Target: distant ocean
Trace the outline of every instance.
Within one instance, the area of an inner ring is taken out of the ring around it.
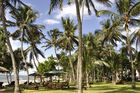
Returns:
[[[0,82],[4,82],[4,84],[2,85],[4,85],[8,84],[6,74],[0,74]],[[27,76],[25,75],[19,75],[19,79],[20,83],[23,83],[27,81]],[[30,82],[32,82],[34,79],[34,77],[32,76],[28,77],[30,78]],[[12,81],[14,81],[14,75],[10,75],[12,76]]]

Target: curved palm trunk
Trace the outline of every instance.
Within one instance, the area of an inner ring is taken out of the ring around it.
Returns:
[[[29,85],[29,75],[28,66],[23,52],[23,40],[24,32],[22,33],[21,42],[21,55],[23,59],[23,61],[25,64],[26,69],[27,73],[27,85]]]
[[[134,66],[132,56],[132,52],[130,46],[130,40],[128,35],[129,31],[128,26],[126,24],[125,28],[127,35],[127,42],[128,46],[127,44],[129,53],[130,56],[129,59],[131,63],[132,77],[131,76],[132,80],[132,89],[135,89],[136,88],[135,81],[135,75],[133,74],[135,74],[134,70]]]
[[[75,83],[75,76],[74,69],[71,58],[71,49],[69,49],[69,59],[70,65],[72,72],[71,70],[72,74],[72,79]]]
[[[37,72],[39,72],[39,70],[36,64],[34,55],[35,55],[32,47],[32,55],[34,64],[36,68]],[[42,82],[42,76],[40,76],[40,82]],[[36,58],[38,62],[39,63],[38,59]],[[35,80],[34,79],[34,81],[35,81]]]
[[[79,5],[78,0],[75,0],[76,10],[78,23],[79,35],[79,52],[78,59],[79,63],[78,61],[79,65],[79,68],[78,66],[79,71],[78,84],[78,93],[83,93],[82,86],[82,25],[80,13]]]
[[[20,90],[19,85],[17,72],[16,65],[15,57],[14,56],[13,51],[10,40],[9,41],[8,33],[6,27],[6,20],[4,11],[3,0],[0,0],[0,7],[1,11],[0,9],[1,12],[2,22],[4,30],[4,31],[6,38],[7,44],[9,48],[10,53],[12,61],[13,71],[14,69],[14,74],[15,86],[14,93],[20,93]]]

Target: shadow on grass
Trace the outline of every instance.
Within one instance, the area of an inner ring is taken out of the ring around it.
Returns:
[[[121,88],[110,91],[106,92],[103,93],[140,93],[140,88],[139,87],[135,89],[133,89],[125,87],[121,87]]]
[[[61,91],[64,91],[67,93],[68,92],[69,93],[70,91],[70,93],[74,92],[75,93],[76,89],[76,88],[73,87],[61,89],[48,89],[44,87],[40,87],[39,90],[27,89],[25,90],[28,91],[32,91],[30,92],[34,91],[38,92],[36,91],[40,92],[44,92],[43,93],[47,91],[47,92],[51,92],[52,93],[54,91],[55,92],[56,91],[60,91],[60,92],[61,93]]]
[[[131,88],[130,84],[126,83],[128,84],[121,84],[117,85],[105,84],[99,83],[101,84],[96,84],[92,86],[92,88],[87,89],[90,91],[98,91],[100,93],[100,92],[103,93],[140,93],[140,89],[139,85],[135,87],[137,88],[135,89],[131,89]]]
[[[113,90],[117,88],[113,88],[108,86],[95,86],[97,87],[92,87],[94,91],[95,90]]]

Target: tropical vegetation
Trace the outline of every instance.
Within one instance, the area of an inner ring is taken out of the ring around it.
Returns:
[[[93,92],[90,90],[95,90],[99,89],[96,93],[100,92],[101,93],[100,88],[103,91],[119,92],[121,91],[127,93],[128,86],[131,82],[132,89],[135,89],[138,81],[140,80],[140,53],[139,49],[140,39],[140,1],[134,0],[116,0],[112,4],[110,0],[95,0],[108,7],[108,10],[97,10],[93,1],[94,0],[68,0],[67,5],[74,4],[76,8],[76,12],[77,20],[67,17],[61,17],[61,27],[64,29],[59,29],[55,27],[49,31],[45,32],[45,26],[41,24],[37,24],[36,22],[39,17],[39,12],[32,9],[32,7],[25,4],[20,0],[0,0],[0,66],[7,68],[9,71],[7,74],[7,80],[10,85],[11,81],[11,74],[14,73],[14,78],[15,84],[14,93],[21,93],[22,88],[19,84],[19,72],[23,70],[27,72],[27,86],[29,86],[30,81],[29,74],[30,69],[35,68],[37,73],[39,73],[42,82],[42,78],[50,71],[63,71],[67,73],[67,77],[69,81],[77,90],[73,92],[83,93],[84,88],[89,89],[84,92]],[[89,16],[91,15],[92,11],[98,17],[107,16],[107,18],[101,21],[101,28],[87,34],[83,34],[84,10],[85,6],[87,8]],[[62,0],[50,0],[50,9],[48,13],[50,16],[52,12],[57,6],[61,10],[63,10],[63,4],[67,4]],[[20,42],[20,48],[14,50],[10,39],[12,39]],[[43,51],[43,47],[47,53],[47,51],[53,48],[55,53],[46,59],[45,53]],[[12,20],[6,19],[6,9],[10,9],[9,13],[12,19]],[[14,26],[16,30],[13,32],[7,31]],[[41,62],[38,57],[43,57],[46,61]],[[112,7],[115,6],[114,10],[110,12],[109,7]],[[111,87],[108,91],[103,88],[105,87]],[[121,84],[125,82],[125,85],[115,85],[117,84]],[[115,86],[111,86],[109,83],[111,82]],[[129,89],[132,91],[137,92],[137,89],[133,90]],[[23,90],[23,93],[29,91],[27,90]],[[130,30],[133,28],[135,31]],[[90,88],[94,86],[96,88]],[[125,87],[125,90],[121,89]],[[34,91],[35,93],[40,91]],[[76,33],[78,30],[78,34]]]

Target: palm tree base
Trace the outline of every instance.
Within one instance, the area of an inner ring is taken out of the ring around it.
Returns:
[[[136,84],[134,83],[132,83],[132,87],[131,85],[132,89],[134,89],[136,88]]]

